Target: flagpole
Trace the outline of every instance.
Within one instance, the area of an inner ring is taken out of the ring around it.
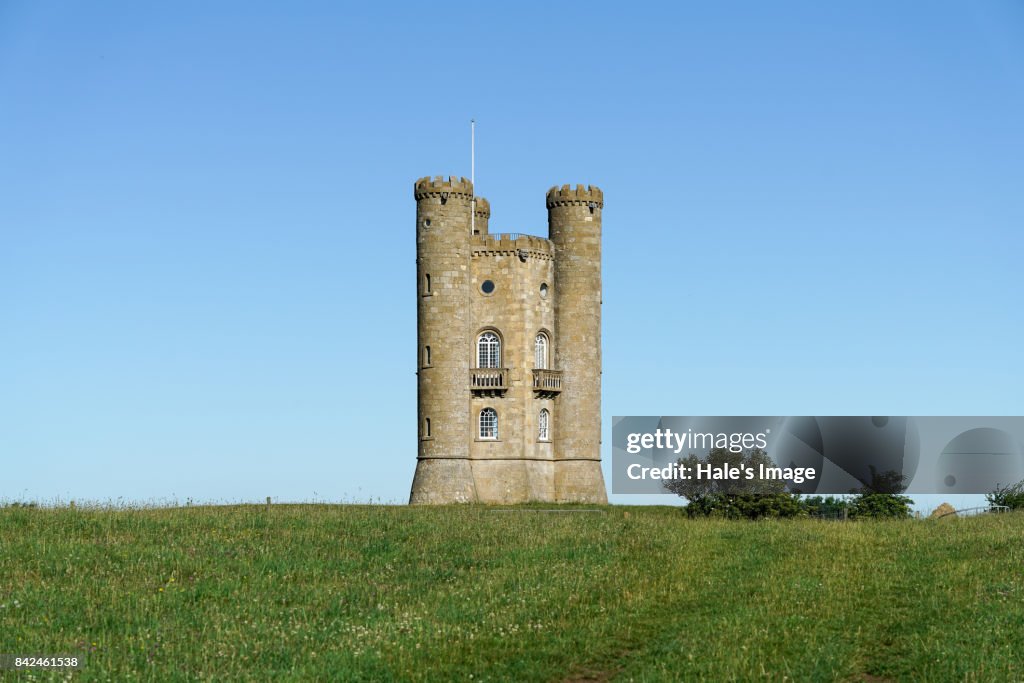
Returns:
[[[471,235],[475,234],[475,208],[476,204],[475,197],[475,119],[471,119],[471,182],[474,188],[474,193],[471,205]]]

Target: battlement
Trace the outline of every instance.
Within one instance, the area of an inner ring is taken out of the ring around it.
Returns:
[[[548,209],[558,206],[585,205],[596,204],[596,208],[603,208],[603,192],[596,186],[577,184],[574,189],[568,184],[560,186],[554,186],[547,192],[546,201]]]
[[[414,195],[416,200],[435,197],[445,200],[452,196],[468,200],[473,198],[474,191],[472,182],[464,177],[450,176],[447,180],[442,176],[431,177],[427,176],[416,181],[414,185]]]
[[[546,260],[553,258],[554,252],[553,242],[545,238],[517,233],[494,233],[496,234],[474,235],[471,242],[474,256],[488,254],[513,253],[524,259],[530,257]]]
[[[475,214],[477,217],[486,219],[490,217],[491,213],[489,201],[482,197],[477,197],[475,200]]]

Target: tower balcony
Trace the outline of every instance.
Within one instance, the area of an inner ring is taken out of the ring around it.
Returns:
[[[552,398],[558,395],[562,389],[562,371],[546,369],[533,369],[533,390],[540,396],[544,398]]]
[[[493,396],[502,395],[508,390],[508,380],[509,368],[471,368],[469,378],[470,388],[473,393],[484,396]]]

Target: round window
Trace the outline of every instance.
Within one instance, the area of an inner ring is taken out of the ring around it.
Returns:
[[[495,288],[495,284],[492,280],[488,280],[483,281],[481,285],[481,291],[485,294],[490,294],[494,292]]]
[[[542,283],[539,289],[540,295],[542,298],[546,298],[548,294],[548,287],[547,283]]]

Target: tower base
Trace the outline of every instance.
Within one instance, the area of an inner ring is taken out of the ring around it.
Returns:
[[[554,482],[555,502],[573,502],[603,504],[607,504],[607,494],[599,460],[559,460],[554,462]]]
[[[482,461],[448,458],[425,458],[418,461],[410,498],[410,504],[438,505],[463,503],[512,504],[530,502],[579,503],[607,504],[607,497],[600,460],[527,461],[514,459]]]
[[[469,459],[439,458],[431,458],[418,460],[410,497],[410,504],[443,504],[476,502],[477,498],[472,470]]]
[[[530,493],[530,475],[526,467],[526,461],[515,459],[497,459],[493,460],[471,460],[476,490],[478,497],[477,502],[488,504],[510,504],[523,503],[532,500]]]

